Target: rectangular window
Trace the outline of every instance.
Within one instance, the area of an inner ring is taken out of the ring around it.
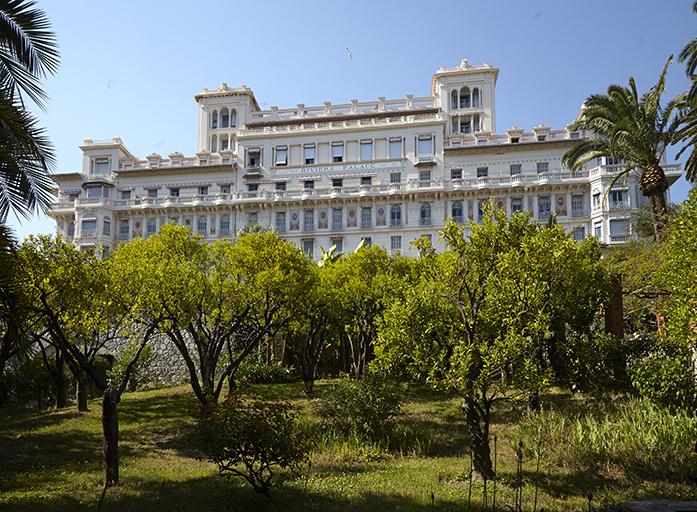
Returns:
[[[206,196],[204,195],[208,195],[208,186],[201,186],[203,187],[199,187],[199,195]]]
[[[304,189],[314,189],[314,181],[309,180],[303,182],[304,184]]]
[[[257,150],[249,150],[248,157],[248,165],[251,167],[257,167],[261,165],[261,153],[259,149],[255,149]]]
[[[148,197],[151,198],[157,198],[158,194],[158,190],[156,189],[149,189],[148,192]]]
[[[523,202],[522,198],[513,198],[511,201],[511,212],[522,212],[523,210]]]
[[[520,164],[513,164],[511,165],[510,166],[510,176],[519,175],[522,173],[522,165]]]
[[[97,222],[96,220],[84,220],[82,223],[82,236],[95,236],[96,232]]]
[[[170,188],[170,196],[174,197],[178,197],[180,192],[180,189],[176,188],[172,188],[171,190]]]
[[[372,141],[361,141],[361,160],[364,161],[372,160]]]
[[[312,259],[313,255],[313,251],[314,241],[312,240],[306,240],[304,241],[303,242],[303,251],[306,257]]]
[[[370,237],[363,237],[362,240],[365,244],[365,247],[371,247],[372,245],[372,238]]]
[[[361,209],[361,229],[368,229],[372,228],[372,208],[368,207]]]
[[[94,162],[94,170],[95,174],[108,174],[109,170],[109,158],[96,158]]]
[[[250,213],[248,214],[247,223],[249,225],[253,225],[258,223],[258,213],[254,212],[256,213]]]
[[[593,209],[599,209],[601,205],[601,197],[599,193],[595,193],[592,197]]]
[[[278,166],[286,166],[287,164],[287,156],[288,152],[287,147],[283,146],[285,147],[280,147],[276,148],[276,160],[275,165]]]
[[[419,173],[419,177],[420,181],[430,181],[431,179],[431,171],[429,170],[425,170],[427,171],[420,171]]]
[[[455,179],[459,180],[462,179],[462,169],[452,169],[451,172],[451,179],[455,180]]]
[[[123,191],[121,192],[122,200],[127,200],[131,199],[131,191],[129,190],[127,191]]]
[[[314,145],[312,146],[305,146],[304,149],[304,155],[305,163],[306,165],[310,165],[315,163],[315,147]]]
[[[254,192],[258,191],[259,184],[257,183],[248,183],[247,186],[247,191],[250,192]]]
[[[335,163],[342,162],[343,160],[343,143],[333,143],[332,148],[332,152],[333,162]]]
[[[223,194],[229,194],[230,192],[230,185],[221,185],[220,188],[220,192]]]
[[[401,158],[401,139],[390,139],[389,145],[390,151],[390,159],[396,159]]]
[[[401,250],[401,236],[392,236],[391,239],[391,250],[393,251],[397,251]]]
[[[228,145],[229,141],[226,139],[222,139],[220,142],[220,151],[225,151],[228,149]]]
[[[549,164],[546,162],[538,162],[537,165],[537,172],[538,174],[547,173],[549,172]]]
[[[343,227],[343,211],[340,209],[332,209],[332,230],[341,230]]]
[[[420,136],[418,142],[418,156],[428,156],[432,155],[432,138],[429,136]]]
[[[596,222],[594,225],[594,236],[599,237],[597,238],[602,239],[602,222]]]
[[[87,187],[87,196],[88,198],[99,197],[101,196],[101,186],[89,186],[91,187]]]
[[[550,213],[551,209],[551,203],[549,197],[540,197],[538,201],[538,209],[539,213],[538,218],[545,219],[549,218]]]
[[[537,140],[540,141],[545,141],[546,139],[546,135],[538,135]]]
[[[574,240],[578,241],[582,241],[585,237],[585,227],[581,226],[579,227],[578,227],[574,230],[572,235]]]
[[[111,225],[110,221],[105,220],[103,223],[103,234],[106,235],[110,235],[110,225]]]
[[[286,231],[286,213],[284,212],[277,212],[276,215],[276,232],[279,233],[285,233]]]
[[[275,190],[280,191],[285,191],[286,189],[286,182],[276,182],[275,186]]]
[[[103,194],[102,193],[103,197],[108,198],[109,196],[109,187],[104,186],[102,190]]]
[[[343,184],[343,180],[341,179],[332,179],[332,187],[337,188],[341,188]]]
[[[343,239],[339,238],[335,238],[337,239],[331,239],[331,244],[336,247],[335,255],[336,254],[340,254],[343,250]]]
[[[305,210],[304,213],[304,231],[314,231],[314,211],[312,210]]]
[[[611,190],[609,195],[610,197],[610,201],[613,203],[621,203],[625,201],[625,192],[623,191]]]
[[[361,177],[361,185],[371,185],[372,183],[372,177]]]
[[[391,173],[390,176],[390,183],[401,183],[401,173]]]
[[[480,167],[478,168],[477,169],[477,177],[479,178],[484,177],[488,177],[488,167]]]

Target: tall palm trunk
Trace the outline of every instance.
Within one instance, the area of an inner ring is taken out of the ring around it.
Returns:
[[[667,207],[665,197],[665,191],[670,187],[662,167],[655,162],[645,167],[640,178],[639,187],[641,194],[649,198],[655,235],[655,239],[660,242],[662,240],[667,224]]]

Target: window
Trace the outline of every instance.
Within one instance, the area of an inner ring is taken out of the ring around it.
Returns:
[[[538,162],[537,165],[537,172],[538,174],[547,173],[549,172],[549,164],[546,162]]]
[[[109,188],[110,187],[104,186],[102,190],[103,190],[103,197],[108,198],[109,196]]]
[[[148,192],[148,197],[151,198],[157,198],[158,194],[158,190],[156,189],[149,189]]]
[[[341,188],[343,184],[343,180],[341,179],[332,179],[332,187],[337,188]]]
[[[94,174],[108,174],[109,170],[109,158],[96,158],[94,162]]]
[[[82,237],[92,237],[96,236],[97,223],[97,219],[82,220]]]
[[[277,212],[276,215],[276,232],[279,233],[285,233],[286,231],[286,213],[284,212]]]
[[[538,200],[538,219],[545,219],[549,218],[550,213],[551,209],[551,202],[549,197],[540,197]]]
[[[396,159],[401,158],[401,139],[390,139],[389,145],[390,153],[390,159]]]
[[[610,221],[610,235],[627,235],[630,230],[629,220],[614,219]]]
[[[170,196],[174,197],[178,197],[180,193],[180,189],[176,188],[172,188],[171,190],[170,188]]]
[[[342,209],[332,209],[332,230],[338,230],[342,229],[343,225],[343,213]]]
[[[100,197],[101,195],[102,190],[101,186],[88,186],[87,189],[87,198]]]
[[[332,246],[333,246],[337,247],[336,248],[335,254],[340,254],[343,250],[343,239],[340,238],[330,239]]]
[[[479,178],[484,177],[488,177],[488,167],[480,167],[478,168],[477,169],[477,177]]]
[[[224,237],[226,237],[230,235],[230,218],[228,214],[224,214],[226,215],[221,216],[220,225],[220,235]]]
[[[459,98],[457,90],[456,89],[451,92],[451,108],[456,110],[459,106]]]
[[[580,133],[578,132],[574,132],[570,133],[570,138],[573,139],[579,139],[580,137]]]
[[[79,198],[79,193],[71,193],[73,194],[68,194],[68,201],[73,202]]]
[[[520,164],[514,164],[510,165],[510,174],[511,176],[518,175],[522,174],[522,165]]]
[[[247,225],[254,225],[258,223],[258,213],[254,212],[253,213],[249,213],[247,219]]]
[[[601,193],[597,192],[593,194],[592,199],[593,209],[599,209],[601,205],[601,199],[600,194]]]
[[[332,146],[332,156],[333,160],[331,160],[335,163],[342,162],[343,160],[343,143],[333,143]]]
[[[230,185],[221,185],[220,188],[220,193],[225,194],[229,194],[230,192]]]
[[[602,222],[596,222],[594,225],[594,236],[599,237],[597,238],[602,239]]]
[[[303,226],[304,231],[314,231],[314,211],[312,210],[305,210],[304,213],[304,228]]]
[[[584,212],[584,203],[583,196],[577,195],[572,197],[571,203],[572,209],[572,217],[579,217],[583,216]]]
[[[75,234],[75,225],[74,223],[70,223],[68,226],[68,228],[67,235],[69,239],[73,239]]]
[[[125,191],[123,191],[121,192],[122,200],[130,200],[131,198],[131,191],[129,190]]]
[[[197,227],[197,233],[202,236],[206,236],[207,232],[207,217],[205,216],[201,216],[198,218]]]
[[[610,199],[611,203],[621,203],[625,202],[626,198],[626,196],[625,191],[619,190],[611,190],[609,194]]]
[[[422,203],[420,209],[420,225],[432,225],[431,218],[431,205],[428,203]]]
[[[304,189],[314,189],[314,181],[309,180],[303,182],[304,184]]]
[[[372,141],[361,141],[361,160],[363,161],[372,160]]]
[[[361,177],[361,185],[371,185],[372,183],[372,177]]]
[[[368,229],[372,228],[372,208],[368,207],[361,208],[361,229]]]
[[[232,128],[236,127],[236,111],[235,109],[231,109],[230,114],[230,127]]]
[[[208,186],[201,186],[203,187],[199,187],[199,195],[206,196],[204,195],[208,195]]]
[[[123,220],[120,222],[119,231],[119,235],[120,240],[128,240],[129,236],[129,221],[127,220]]]
[[[431,172],[430,170],[426,170],[424,171],[420,171],[419,174],[419,180],[422,181],[430,181],[431,179]]]
[[[150,218],[147,222],[146,229],[146,236],[148,237],[155,234],[156,232],[156,221],[154,218]]]
[[[420,136],[418,140],[418,156],[432,156],[432,143],[431,145],[432,140],[431,136]]]
[[[213,111],[211,118],[211,128],[213,129],[217,129],[218,127],[218,113],[217,111]]]
[[[451,215],[454,221],[460,224],[464,222],[463,205],[461,201],[456,201],[452,203],[451,211]]]
[[[229,115],[228,110],[225,106],[222,110],[221,108],[220,117],[220,127],[223,128],[227,128],[229,125]]]
[[[286,189],[286,182],[276,182],[275,186],[275,190],[280,191],[285,191]]]
[[[392,236],[391,239],[391,250],[397,252],[395,251],[400,251],[402,247],[401,244],[401,236]]]
[[[401,205],[392,205],[390,209],[390,227],[398,227],[402,226],[401,211]]]
[[[250,192],[254,192],[258,191],[259,184],[257,183],[248,183],[247,186],[247,191]]]
[[[248,153],[248,163],[249,167],[259,167],[261,164],[261,153],[260,149],[250,149]]]
[[[110,225],[111,227],[110,217],[105,217],[103,221],[103,235],[105,235],[109,236],[110,234]]]
[[[460,91],[460,95],[459,108],[469,108],[470,106],[470,92],[469,88],[465,86],[466,87],[462,87]]]
[[[581,227],[578,227],[573,231],[572,236],[575,241],[582,241],[585,237],[585,227],[583,226],[579,226]]]
[[[451,179],[455,180],[457,179],[458,180],[462,179],[462,169],[452,169],[451,172]]]
[[[519,143],[519,137],[511,137],[510,142],[514,144],[517,143]]]
[[[540,134],[539,136],[538,134],[537,140],[540,141],[545,141],[546,139],[546,135],[544,135]]]
[[[370,237],[363,237],[362,239],[363,243],[364,241],[365,247],[371,247],[372,245],[372,238]]]
[[[478,88],[474,88],[472,92],[472,103],[473,107],[479,107],[480,105],[480,92]]]
[[[401,173],[391,173],[390,176],[390,183],[401,183]]]
[[[305,146],[304,149],[304,155],[305,163],[306,165],[310,165],[315,163],[315,146],[313,145],[311,146]]]
[[[521,198],[513,198],[511,201],[511,212],[513,213],[518,212],[522,212],[523,210],[523,199]]]
[[[314,240],[307,240],[303,241],[303,251],[306,257],[312,259],[313,255],[313,252]]]
[[[287,155],[288,151],[286,146],[282,146],[284,147],[280,147],[276,148],[276,160],[275,165],[278,166],[286,166],[287,164]]]
[[[220,151],[226,151],[228,148],[228,139],[221,139],[220,142]]]

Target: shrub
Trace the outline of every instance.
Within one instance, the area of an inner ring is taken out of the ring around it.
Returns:
[[[237,373],[238,379],[241,383],[248,384],[276,384],[293,382],[297,380],[297,375],[292,368],[282,366],[280,363],[274,363],[268,364],[260,362],[249,362],[241,367]]]
[[[632,365],[629,372],[632,384],[640,394],[660,406],[675,409],[681,408],[688,410],[693,409],[697,404],[697,388],[695,384],[694,369],[689,355],[678,355],[670,356],[666,354],[659,354],[644,358]]]
[[[249,482],[256,492],[269,495],[275,467],[295,469],[309,460],[310,444],[307,436],[297,425],[296,417],[287,403],[270,403],[255,395],[249,403],[241,400],[236,391],[221,402],[210,401],[208,405],[199,404],[196,408],[195,413],[197,427],[191,432],[190,443],[207,458],[216,464],[222,476],[240,476]]]
[[[342,379],[315,402],[314,408],[324,426],[343,434],[353,433],[368,436],[376,440],[388,434],[394,426],[393,420],[401,412],[403,391],[399,385],[373,375],[366,375],[359,381],[346,377]]]

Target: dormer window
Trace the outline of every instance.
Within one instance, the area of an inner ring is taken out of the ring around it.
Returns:
[[[94,161],[94,173],[97,174],[104,175],[108,174],[109,170],[109,158],[96,158]]]

